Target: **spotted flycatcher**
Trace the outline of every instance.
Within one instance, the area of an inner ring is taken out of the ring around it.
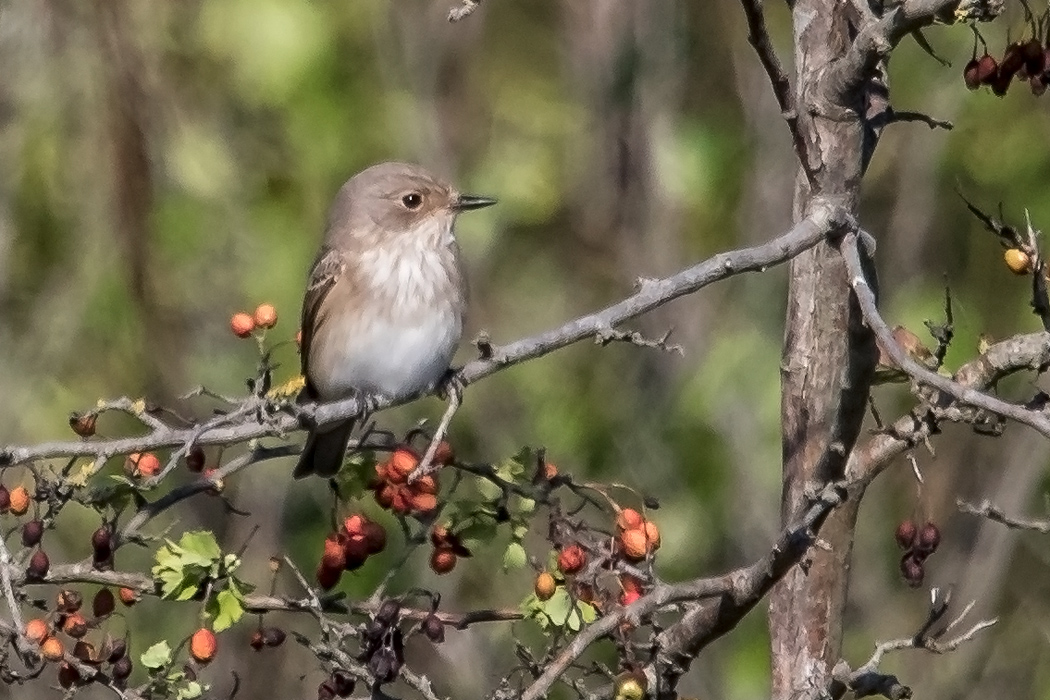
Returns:
[[[417,165],[390,162],[375,165],[355,175],[342,186],[330,210],[322,245],[310,274],[302,312],[301,361],[307,399],[324,402],[362,394],[395,399],[434,389],[447,373],[462,334],[467,295],[459,250],[453,233],[458,213],[495,204],[495,199],[461,194]],[[310,474],[331,476],[340,470],[354,422],[350,420],[312,429],[294,473],[297,479]]]

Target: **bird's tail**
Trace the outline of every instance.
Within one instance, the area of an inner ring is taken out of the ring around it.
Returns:
[[[354,421],[350,420],[338,424],[324,431],[314,430],[309,434],[302,453],[293,473],[294,478],[299,479],[312,474],[327,478],[335,475],[342,466],[350,436],[354,426]]]

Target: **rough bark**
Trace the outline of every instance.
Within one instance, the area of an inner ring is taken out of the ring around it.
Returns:
[[[843,475],[845,463],[860,430],[876,356],[873,336],[864,326],[849,287],[843,262],[833,246],[826,242],[798,256],[792,263],[781,371],[782,377],[783,474],[782,521],[787,523],[806,506],[808,493]],[[793,5],[797,102],[800,124],[810,161],[810,176],[802,169],[795,189],[794,218],[804,217],[818,202],[833,202],[856,214],[862,175],[872,143],[862,118],[865,112],[864,90],[832,91],[826,83],[830,65],[848,50],[851,33],[846,4],[829,0],[797,0]],[[846,504],[828,518],[819,535],[828,547],[816,547],[806,561],[789,572],[771,595],[769,619],[772,649],[772,698],[780,699],[807,696],[825,686],[840,653],[842,624],[855,521],[861,493],[854,493]]]

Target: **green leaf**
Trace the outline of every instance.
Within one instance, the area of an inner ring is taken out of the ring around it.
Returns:
[[[559,587],[551,598],[543,604],[543,611],[550,619],[551,623],[559,627],[564,625],[569,614],[572,609],[572,601],[567,591],[563,588]]]
[[[580,601],[577,603],[577,607],[581,614],[584,623],[588,624],[592,623],[597,619],[598,615],[597,609],[591,604]]]
[[[527,534],[529,529],[526,524],[517,524],[511,529],[512,538],[516,540],[522,540]]]
[[[207,613],[213,617],[213,628],[215,632],[221,632],[227,629],[237,622],[245,613],[238,593],[228,588],[221,591],[210,600],[207,606]]]
[[[503,563],[503,567],[504,571],[521,568],[525,566],[527,562],[527,554],[525,549],[520,543],[515,541],[510,543],[504,552]]]
[[[196,681],[191,681],[184,687],[179,689],[176,698],[179,700],[193,700],[202,696],[206,688],[200,683]]]
[[[494,501],[498,499],[502,496],[502,490],[499,486],[488,479],[481,477],[477,477],[475,481],[476,488],[479,493],[485,500]]]
[[[171,663],[172,655],[172,651],[167,642],[162,640],[153,645],[140,655],[140,661],[143,666],[148,669],[155,670],[165,667]]]
[[[496,535],[498,531],[495,522],[488,520],[475,520],[471,525],[456,532],[457,535],[466,547],[471,548],[491,541]]]
[[[519,497],[517,511],[519,515],[528,515],[534,512],[536,504],[535,500],[527,498]]]
[[[222,557],[222,552],[213,534],[208,531],[185,532],[180,540],[179,545],[183,551],[183,559],[187,561],[194,561],[194,557],[205,567]]]

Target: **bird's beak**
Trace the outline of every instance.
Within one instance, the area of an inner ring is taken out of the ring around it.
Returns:
[[[452,207],[456,211],[466,211],[484,208],[496,204],[497,200],[495,198],[480,196],[462,194],[458,195]]]

